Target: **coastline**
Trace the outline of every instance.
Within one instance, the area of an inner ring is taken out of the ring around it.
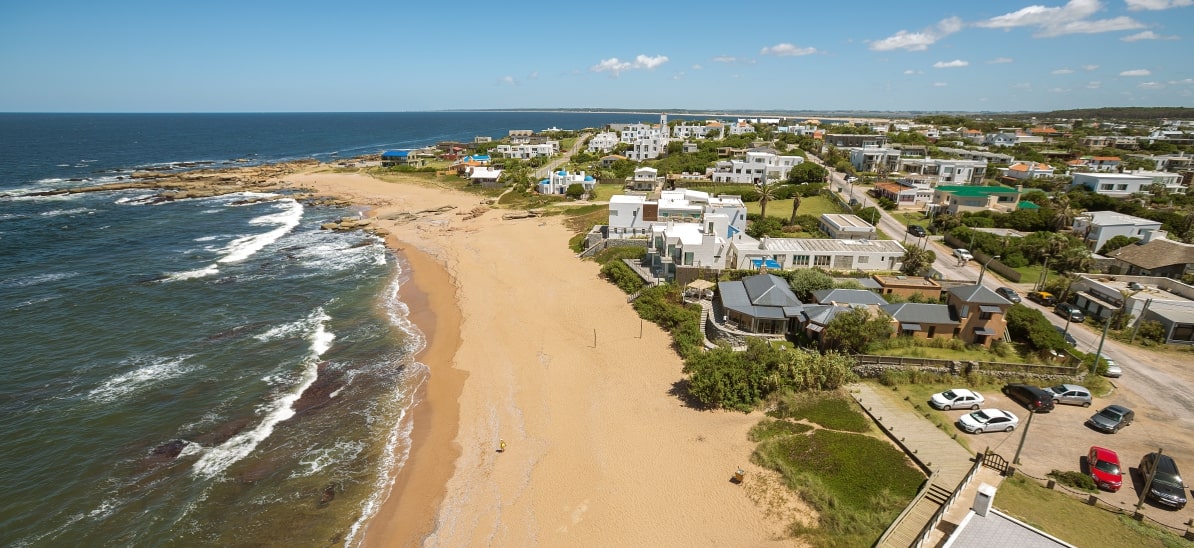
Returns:
[[[761,415],[691,409],[674,393],[684,366],[665,331],[641,321],[620,290],[600,278],[597,263],[578,260],[566,246],[571,233],[557,217],[503,220],[499,209],[476,213],[480,196],[416,183],[391,183],[364,175],[322,172],[288,176],[288,181],[368,207],[372,224],[391,234],[387,241],[411,260],[411,292],[401,293],[417,326],[428,336],[428,349],[419,356],[432,370],[425,402],[415,406],[411,453],[384,503],[366,526],[363,543],[376,546],[547,545],[791,545],[783,530],[808,510],[780,494],[786,490],[772,473],[749,463],[754,446],[746,435]],[[739,466],[748,472],[748,482],[737,486],[728,480]],[[386,220],[399,212],[425,212],[412,219]],[[453,380],[442,380],[452,374],[459,380],[459,398],[452,402]],[[496,452],[499,438],[510,444],[506,452]],[[455,346],[454,354],[440,350]]]

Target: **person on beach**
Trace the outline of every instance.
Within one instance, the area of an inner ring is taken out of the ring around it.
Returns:
[[[504,452],[506,449],[506,443],[504,439],[500,439],[499,448],[499,452]]]

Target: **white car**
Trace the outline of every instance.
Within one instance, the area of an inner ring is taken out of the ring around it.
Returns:
[[[1103,376],[1114,378],[1118,378],[1122,376],[1122,368],[1118,365],[1116,361],[1105,354],[1100,354],[1101,360],[1106,366]]]
[[[1017,416],[1007,411],[995,409],[984,409],[961,416],[958,421],[959,428],[969,433],[1000,432],[1012,432],[1018,424],[1019,420]]]
[[[974,410],[979,409],[984,402],[984,398],[979,394],[967,389],[953,389],[932,395],[929,402],[934,408],[945,410],[950,410],[956,408],[968,408]]]
[[[962,248],[954,249],[954,255],[962,261],[969,261],[973,259],[973,255],[966,249]]]

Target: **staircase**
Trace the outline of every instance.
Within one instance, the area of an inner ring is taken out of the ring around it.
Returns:
[[[942,507],[952,494],[951,491],[935,483],[931,483],[919,499],[901,515],[893,529],[876,545],[880,547],[903,548],[915,546],[919,543],[921,535],[927,523],[930,523],[935,513]]]

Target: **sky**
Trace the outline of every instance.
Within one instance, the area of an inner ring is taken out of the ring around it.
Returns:
[[[873,2],[709,1],[501,2],[390,0],[204,2],[27,0],[0,0],[0,112],[371,112],[535,108],[740,110],[1033,111],[1110,106],[1194,106],[1194,0],[1041,0]]]

